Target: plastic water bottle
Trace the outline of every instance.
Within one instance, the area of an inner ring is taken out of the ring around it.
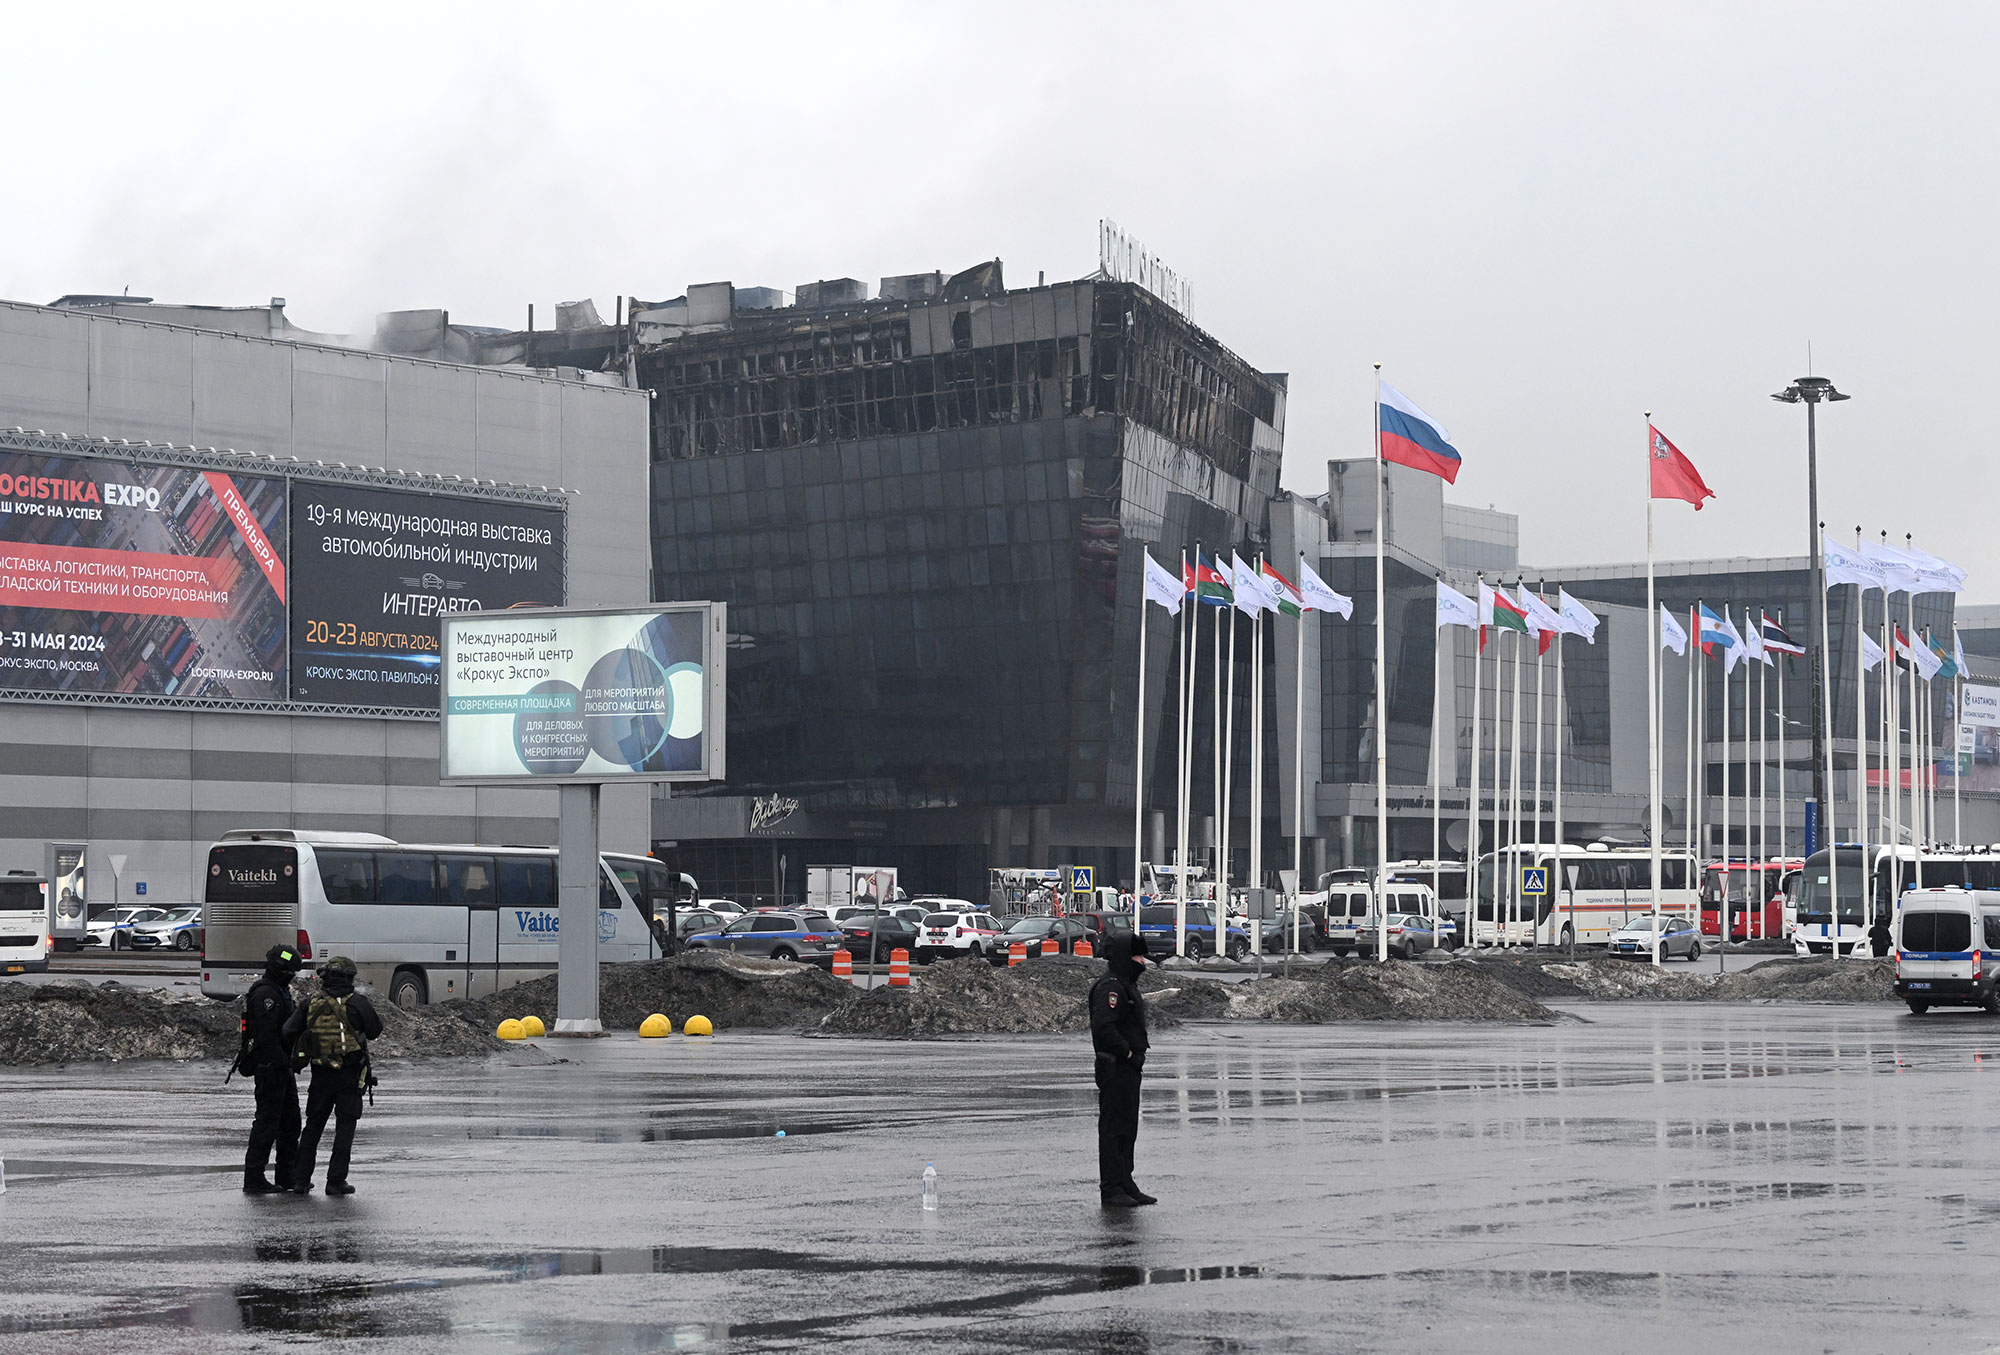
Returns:
[[[928,1162],[922,1177],[922,1206],[927,1211],[935,1211],[938,1207],[938,1196],[937,1173],[934,1165]]]

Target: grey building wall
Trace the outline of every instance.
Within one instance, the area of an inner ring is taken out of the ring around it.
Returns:
[[[644,604],[649,593],[647,399],[643,393],[518,371],[464,367],[76,311],[0,301],[0,424],[76,435],[229,448],[316,461],[569,488],[568,586],[571,605]],[[40,867],[42,841],[57,837],[89,841],[95,892],[108,896],[110,852],[128,855],[124,880],[147,879],[149,901],[198,898],[196,874],[208,842],[225,827],[338,827],[412,839],[554,842],[555,791],[446,789],[437,784],[437,726],[427,721],[174,711],[0,700],[0,867]],[[603,831],[607,845],[644,851],[650,840],[650,797],[643,786],[606,790]]]

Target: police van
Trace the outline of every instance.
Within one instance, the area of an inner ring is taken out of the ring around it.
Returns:
[[[1933,1006],[1973,1006],[2000,1015],[2000,992],[1996,992],[1996,980],[2000,980],[2000,891],[1963,888],[1926,888],[1907,891],[1899,901],[1895,929],[1894,989],[1914,1014],[1922,1015]]]

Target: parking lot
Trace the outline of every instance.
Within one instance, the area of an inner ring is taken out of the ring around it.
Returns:
[[[1148,1073],[1139,1175],[1163,1200],[1151,1210],[1106,1215],[1095,1204],[1091,1097],[1083,1042],[1054,1036],[907,1045],[724,1033],[715,1040],[549,1042],[486,1061],[393,1063],[361,1132],[353,1199],[244,1198],[235,1188],[249,1097],[210,1066],[108,1066],[0,1074],[9,1191],[0,1200],[0,1252],[10,1276],[0,1351],[229,1350],[334,1342],[382,1351],[905,1349],[959,1351],[1445,1350],[1867,1351],[1987,1348],[2000,1301],[1988,1282],[2000,1205],[1990,1169],[2000,1025],[1970,1014],[1916,1020],[1887,1007],[1579,1005],[1584,1021],[1554,1026],[1188,1026],[1163,1034]],[[944,1207],[927,1216],[917,1199],[924,1163],[938,1164]]]

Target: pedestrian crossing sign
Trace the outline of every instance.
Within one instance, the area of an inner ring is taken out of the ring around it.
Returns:
[[[1525,895],[1545,895],[1548,891],[1548,868],[1541,866],[1526,866],[1521,868],[1521,892]]]
[[[1089,866],[1071,866],[1069,892],[1074,895],[1091,893],[1094,888],[1094,868]]]

